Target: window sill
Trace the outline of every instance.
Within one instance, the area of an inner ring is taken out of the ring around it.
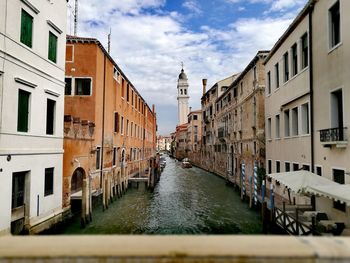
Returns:
[[[339,42],[338,44],[330,48],[329,47],[328,54],[329,54],[333,52],[333,51],[337,49],[341,46],[342,46],[342,42]]]

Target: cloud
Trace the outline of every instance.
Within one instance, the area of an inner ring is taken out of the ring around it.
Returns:
[[[282,15],[274,18],[267,17],[261,18],[239,18],[235,20],[225,28],[219,29],[209,25],[203,25],[200,29],[195,31],[182,19],[183,15],[175,11],[163,10],[164,0],[132,0],[126,1],[104,0],[102,7],[98,6],[99,0],[86,0],[80,2],[79,36],[96,37],[106,46],[109,28],[112,27],[111,52],[112,56],[135,86],[150,105],[154,103],[158,109],[159,127],[160,134],[166,134],[174,130],[177,120],[173,111],[177,105],[177,79],[181,69],[180,62],[185,62],[185,71],[189,79],[190,106],[194,109],[199,109],[202,90],[201,78],[208,78],[208,88],[219,80],[242,70],[260,49],[270,49],[291,22],[291,16]]]
[[[198,3],[194,0],[185,0],[187,1],[183,2],[182,6],[195,14],[201,14],[202,12],[202,11]]]

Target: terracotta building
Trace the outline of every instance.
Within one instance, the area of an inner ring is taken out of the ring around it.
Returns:
[[[63,204],[65,211],[70,212],[72,203],[76,198],[82,205],[82,215],[83,223],[91,217],[91,205],[93,197],[102,196],[104,208],[108,207],[110,199],[122,194],[127,187],[129,178],[137,176],[146,177],[150,174],[149,164],[151,158],[155,156],[156,140],[156,116],[154,107],[150,108],[137,90],[97,39],[67,36],[66,63],[66,78],[65,101],[64,140],[63,197]]]
[[[196,111],[191,111],[188,116],[187,138],[187,155],[191,162],[192,163],[196,165],[200,165],[201,155],[200,150],[202,133],[202,127],[201,129],[202,121],[202,113],[201,109]]]

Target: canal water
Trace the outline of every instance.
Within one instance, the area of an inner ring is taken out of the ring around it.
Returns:
[[[115,201],[103,212],[101,206],[93,209],[93,221],[83,230],[80,226],[80,217],[75,217],[72,222],[60,228],[59,234],[258,234],[262,233],[261,219],[256,211],[250,210],[247,203],[242,203],[238,194],[232,187],[226,185],[225,180],[195,167],[188,169],[182,169],[181,163],[167,157],[167,164],[157,185],[152,193],[141,184],[139,188],[130,187],[123,197]]]

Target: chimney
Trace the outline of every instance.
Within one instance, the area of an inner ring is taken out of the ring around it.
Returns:
[[[207,79],[202,79],[203,89],[203,96],[206,92]]]
[[[193,111],[192,110],[192,107],[189,107],[189,112]]]
[[[156,105],[152,104],[152,112],[155,113],[155,106]]]

